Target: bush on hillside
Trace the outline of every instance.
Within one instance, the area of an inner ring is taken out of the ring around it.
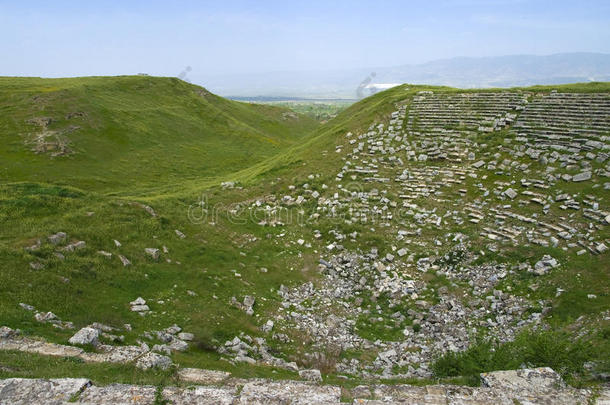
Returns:
[[[524,366],[532,368],[539,367],[550,367],[565,378],[569,379],[583,372],[583,364],[593,358],[594,353],[592,347],[581,339],[573,339],[568,333],[552,331],[526,331],[518,335],[514,341],[501,344],[496,341],[478,341],[467,350],[459,353],[449,352],[442,355],[432,364],[432,370],[437,377],[465,377],[472,382],[478,381],[479,374],[485,372],[515,369]]]

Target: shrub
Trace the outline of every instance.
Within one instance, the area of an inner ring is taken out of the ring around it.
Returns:
[[[314,352],[311,356],[307,356],[302,359],[302,365],[308,368],[318,369],[323,374],[330,374],[336,372],[336,365],[339,360],[342,351],[341,346],[335,345],[330,345],[320,352]]]
[[[457,353],[449,352],[442,355],[432,364],[432,370],[437,377],[466,377],[470,379],[478,378],[479,373],[501,370],[517,369],[523,365],[529,367],[550,367],[567,379],[583,372],[583,364],[591,359],[594,353],[592,347],[583,341],[572,339],[567,333],[550,331],[524,331],[512,342],[500,344],[496,341],[478,341],[465,351]]]
[[[547,331],[536,333],[524,333],[518,336],[516,340],[512,343],[519,351],[524,364],[535,367],[549,366],[565,377],[575,374],[583,373],[583,364],[592,358],[594,353],[592,346],[581,340],[572,340],[568,334],[558,332]]]

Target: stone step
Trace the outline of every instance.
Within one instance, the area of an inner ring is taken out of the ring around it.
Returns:
[[[276,404],[321,404],[341,404],[342,396],[352,398],[353,404],[388,404],[392,403],[411,404],[504,404],[511,405],[515,403],[546,404],[567,404],[582,403],[607,404],[610,397],[610,387],[604,386],[597,390],[589,389],[575,389],[567,386],[558,374],[549,368],[539,368],[491,372],[481,374],[481,387],[470,387],[450,385],[439,385],[417,386],[401,384],[393,385],[381,384],[363,385],[350,389],[301,381],[256,379],[228,381],[223,385],[199,385],[184,387],[168,386],[158,391],[157,387],[149,385],[114,384],[99,386],[84,378],[36,379],[12,378],[0,380],[0,404],[55,404],[76,403],[96,405],[107,404],[154,404],[161,399],[175,405],[190,404],[238,404],[259,405]]]

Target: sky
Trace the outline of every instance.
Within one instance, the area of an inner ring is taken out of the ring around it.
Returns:
[[[229,0],[209,1],[61,1],[0,1],[0,76],[33,76],[52,77],[131,74],[142,72],[163,76],[179,76],[188,67],[200,75],[237,74],[282,71],[327,70],[415,64],[432,60],[462,56],[480,57],[519,54],[543,55],[566,52],[593,52],[610,53],[610,1],[517,0],[337,1],[233,1]]]

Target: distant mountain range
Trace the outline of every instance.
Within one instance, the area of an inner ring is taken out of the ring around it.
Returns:
[[[432,61],[424,64],[338,70],[314,71],[275,72],[252,74],[205,76],[190,75],[194,83],[200,84],[220,95],[229,96],[251,97],[256,96],[318,98],[359,98],[370,93],[364,86],[373,84],[404,83],[444,85],[463,88],[528,86],[538,84],[557,84],[596,81],[610,81],[610,54],[590,53],[562,53],[545,56],[521,55],[476,58],[462,57]]]

